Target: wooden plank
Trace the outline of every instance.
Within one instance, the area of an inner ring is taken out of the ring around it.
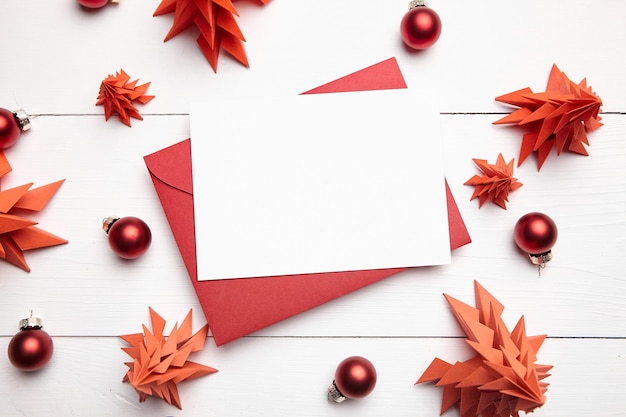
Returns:
[[[4,56],[0,86],[6,107],[22,107],[33,113],[99,113],[93,106],[101,79],[122,67],[132,77],[151,82],[150,93],[157,96],[145,109],[151,113],[186,113],[192,101],[227,97],[241,93],[262,97],[271,94],[296,94],[393,56],[397,57],[409,86],[419,84],[433,68],[438,74],[427,81],[439,83],[442,112],[505,112],[507,107],[493,101],[495,97],[527,86],[540,91],[545,87],[552,64],[556,64],[578,83],[584,76],[605,100],[605,111],[624,111],[626,107],[626,87],[622,81],[623,67],[620,50],[606,44],[618,45],[626,41],[626,27],[622,25],[619,0],[601,1],[591,7],[583,0],[546,3],[540,0],[505,2],[487,0],[478,5],[463,1],[439,2],[431,5],[442,17],[443,32],[435,47],[420,54],[407,52],[400,39],[399,24],[409,1],[356,1],[310,0],[306,2],[270,2],[262,8],[253,2],[236,4],[241,16],[237,20],[247,40],[245,45],[250,63],[249,70],[222,53],[216,75],[205,60],[195,42],[196,32],[189,30],[165,43],[164,38],[172,23],[172,15],[151,17],[158,3],[125,1],[87,14],[73,2],[5,2],[0,20],[0,36],[8,41],[1,46]]]
[[[505,127],[491,125],[494,115],[441,116],[446,156],[446,175],[474,242],[454,252],[451,265],[407,272],[320,307],[261,333],[275,335],[430,336],[459,335],[459,331],[440,293],[445,292],[472,304],[474,278],[503,301],[511,325],[524,313],[531,330],[555,336],[626,336],[626,282],[621,275],[624,268],[623,247],[626,179],[624,165],[607,163],[626,159],[626,148],[622,138],[626,129],[626,119],[619,115],[606,115],[606,125],[590,135],[589,158],[574,154],[552,155],[539,173],[531,159],[513,173],[525,185],[511,195],[508,211],[489,204],[479,210],[477,201],[469,201],[473,188],[462,184],[476,172],[471,157],[493,160],[501,151],[507,160],[517,157],[519,133]],[[6,263],[0,263],[0,293],[12,295],[3,300],[3,314],[9,319],[0,323],[0,334],[13,335],[16,322],[32,309],[44,317],[53,334],[111,336],[128,332],[127,321],[140,322],[146,318],[149,304],[166,316],[180,317],[192,307],[200,320],[204,320],[141,156],[183,139],[188,135],[187,116],[149,117],[129,129],[116,121],[105,122],[102,116],[37,117],[33,130],[24,135],[21,142],[7,152],[14,169],[3,181],[3,188],[32,181],[39,185],[67,178],[44,212],[33,215],[42,228],[70,240],[68,245],[25,253],[33,271],[29,274]],[[540,273],[513,244],[512,231],[517,219],[529,211],[543,211],[554,218],[560,231],[552,262]],[[110,215],[142,217],[153,229],[153,244],[145,256],[131,262],[123,261],[110,252],[100,221]]]
[[[382,416],[439,415],[441,389],[431,384],[413,385],[435,356],[448,361],[463,360],[472,356],[461,339],[403,338],[248,338],[220,348],[209,346],[189,359],[219,369],[219,373],[179,384],[182,412],[154,397],[140,404],[132,386],[120,382],[126,370],[123,364],[127,357],[120,349],[125,343],[118,338],[55,338],[55,352],[52,362],[36,374],[26,374],[16,370],[6,361],[0,361],[0,372],[5,380],[0,385],[0,409],[5,417],[37,416],[48,415],[52,408],[60,415],[82,415],[89,411],[103,417],[132,416],[202,416],[285,415],[334,416],[357,415],[367,417]],[[626,340],[596,339],[547,339],[539,353],[538,363],[555,365],[551,375],[545,381],[550,384],[545,405],[533,412],[537,416],[565,415],[575,417],[585,417],[589,415],[619,415],[623,409],[619,396],[626,365],[623,358],[626,347]],[[326,390],[340,361],[351,355],[365,356],[377,369],[377,385],[368,398],[333,404],[326,399]],[[9,338],[1,338],[0,345],[5,346]],[[458,415],[458,411],[450,411],[447,415]]]

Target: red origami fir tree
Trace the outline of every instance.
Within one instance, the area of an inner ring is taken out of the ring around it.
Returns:
[[[245,39],[235,19],[239,15],[231,0],[162,0],[153,15],[156,16],[174,13],[173,24],[164,41],[165,42],[194,25],[200,32],[197,42],[202,52],[216,73],[219,54],[221,48],[246,67],[249,65],[244,46]],[[259,0],[262,4],[266,4],[270,0]]]
[[[131,127],[130,117],[140,120],[144,120],[133,103],[135,102],[145,104],[152,100],[155,96],[145,94],[151,82],[137,85],[138,80],[130,81],[130,77],[122,69],[114,75],[108,75],[102,82],[100,87],[96,105],[103,105],[105,112],[105,120],[108,120],[113,114],[117,114],[120,121]]]
[[[24,211],[36,212],[43,210],[49,201],[64,182],[63,179],[31,190],[33,183],[29,183],[6,190],[0,190],[0,258],[30,273],[30,268],[25,260],[24,251],[64,244],[68,241],[45,231],[35,226],[37,222],[22,216]],[[11,171],[11,167],[3,152],[0,149],[0,179]]]
[[[552,149],[556,148],[557,156],[564,150],[584,155],[588,155],[585,145],[590,145],[586,134],[602,126],[600,115],[602,100],[587,86],[585,78],[578,85],[571,80],[553,64],[545,92],[535,93],[528,87],[496,98],[497,101],[517,106],[519,109],[493,123],[496,124],[514,124],[525,128],[529,131],[523,135],[518,163],[519,167],[531,153],[536,152],[537,156],[538,169],[539,171]]]
[[[217,372],[216,369],[186,360],[191,353],[203,350],[208,332],[208,325],[203,326],[199,331],[192,335],[192,318],[190,310],[180,326],[176,324],[167,338],[164,334],[165,320],[149,307],[152,326],[152,333],[144,324],[142,333],[119,336],[132,346],[122,348],[134,361],[125,363],[129,369],[122,380],[129,383],[138,393],[140,402],[145,401],[148,396],[157,396],[170,404],[182,409],[177,384],[183,381],[197,378]]]
[[[476,309],[448,295],[444,295],[454,315],[467,337],[466,343],[478,354],[468,360],[449,363],[436,357],[415,384],[436,381],[436,386],[443,388],[441,415],[457,403],[461,417],[519,417],[520,412],[528,413],[543,405],[546,400],[545,394],[548,384],[543,382],[552,366],[535,364],[538,352],[546,336],[526,336],[524,317],[522,316],[513,330],[509,332],[502,319],[503,305],[475,281],[475,297]]]
[[[479,207],[482,207],[485,202],[490,201],[506,210],[506,205],[509,193],[518,189],[523,185],[517,179],[512,177],[514,166],[514,158],[507,165],[501,153],[499,154],[495,165],[489,164],[487,160],[472,159],[483,175],[475,175],[463,184],[475,186],[474,192],[470,199],[479,198]]]

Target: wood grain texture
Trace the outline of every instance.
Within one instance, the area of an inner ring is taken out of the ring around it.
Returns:
[[[546,405],[533,415],[557,417],[622,416],[621,397],[626,390],[626,259],[626,88],[622,47],[626,41],[625,3],[615,0],[590,3],[579,0],[538,1],[430,2],[443,19],[443,34],[434,48],[416,55],[403,49],[398,27],[408,1],[273,0],[262,8],[253,2],[237,2],[251,67],[247,69],[223,55],[215,74],[198,50],[191,31],[163,44],[172,16],[151,17],[159,1],[125,1],[88,14],[73,1],[3,1],[0,14],[0,53],[0,106],[35,113],[31,130],[6,152],[14,171],[2,178],[2,189],[32,181],[37,185],[67,179],[45,210],[32,216],[46,230],[70,240],[67,245],[27,253],[31,274],[0,261],[0,350],[4,352],[19,320],[34,310],[56,342],[53,361],[40,373],[22,374],[0,359],[0,416],[62,415],[127,416],[438,416],[441,392],[432,385],[412,385],[434,356],[460,361],[469,355],[442,292],[473,304],[473,279],[479,281],[505,305],[504,320],[511,326],[524,314],[529,334],[549,334],[538,361],[554,365]],[[218,368],[220,373],[181,385],[182,412],[154,398],[140,404],[131,387],[121,383],[125,358],[118,335],[140,331],[151,306],[171,324],[193,309],[194,329],[206,322],[141,157],[189,137],[189,104],[195,101],[247,96],[294,95],[392,56],[396,57],[409,87],[426,80],[438,84],[446,176],[474,242],[453,252],[451,266],[412,269],[219,348],[211,340],[194,360]],[[511,109],[494,101],[494,97],[527,86],[542,92],[553,63],[575,81],[586,79],[604,101],[603,127],[590,134],[589,158],[573,154],[551,155],[539,173],[532,157],[514,172],[524,186],[510,195],[509,210],[469,201],[473,188],[462,184],[477,172],[471,158],[517,160],[521,133],[516,129],[491,124]],[[139,109],[145,117],[129,128],[114,120],[105,123],[102,108],[94,106],[101,79],[122,68],[141,82],[152,82],[148,92],[157,98]],[[518,218],[531,210],[548,213],[560,228],[553,259],[538,278],[537,270],[515,247],[511,233]],[[369,357],[379,370],[378,387],[368,399],[332,406],[324,394],[337,364],[352,353]],[[110,252],[100,221],[108,215],[138,215],[150,225],[155,240],[147,255],[127,263]]]
[[[5,361],[0,362],[0,371],[5,381],[0,387],[3,416],[13,417],[50,415],[51,411],[59,415],[96,415],[104,417],[133,416],[271,416],[275,415],[338,416],[354,415],[369,417],[387,415],[400,416],[439,416],[441,389],[431,384],[413,385],[435,355],[449,361],[466,359],[471,355],[460,339],[412,338],[247,338],[233,344],[218,348],[209,346],[189,359],[220,369],[218,373],[179,385],[183,411],[178,410],[155,398],[150,398],[144,403],[138,403],[136,394],[130,385],[120,382],[126,369],[122,363],[127,357],[120,349],[124,342],[114,338],[60,338],[55,339],[55,355],[53,361],[36,375],[19,373]],[[547,339],[541,351],[541,361],[554,364],[546,405],[532,414],[538,416],[585,416],[590,415],[619,416],[622,412],[620,396],[623,392],[623,376],[626,369],[625,340],[569,339]],[[339,405],[329,403],[326,397],[326,388],[332,381],[335,369],[341,360],[355,354],[365,356],[375,364],[378,376],[375,390],[364,400],[345,402]],[[9,339],[1,338],[0,347],[4,347]],[[444,415],[457,415],[455,410]]]

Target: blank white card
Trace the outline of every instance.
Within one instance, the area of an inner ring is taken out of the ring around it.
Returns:
[[[198,280],[226,279],[436,265],[450,263],[450,252],[438,109],[430,91],[411,89],[306,95],[260,99],[224,100],[194,104],[191,109],[191,135]]]

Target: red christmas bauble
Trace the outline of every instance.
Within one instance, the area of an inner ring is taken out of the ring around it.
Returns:
[[[151,232],[147,224],[142,220],[136,217],[129,216],[121,218],[108,218],[103,221],[103,228],[108,236],[108,241],[111,248],[117,255],[125,259],[134,259],[144,254],[150,246],[152,238]]]
[[[0,108],[0,149],[4,149],[10,147],[16,142],[20,135],[21,131],[14,113],[4,108]]]
[[[404,16],[400,26],[402,39],[407,46],[416,50],[422,50],[431,47],[440,37],[442,25],[439,15],[432,9],[426,6],[417,6],[410,9]]]
[[[40,320],[31,318],[22,320],[25,324],[21,326],[21,331],[14,336],[9,343],[8,350],[9,359],[13,366],[24,371],[35,371],[40,369],[48,363],[53,353],[53,344],[51,336],[41,328]]]
[[[365,358],[358,356],[353,356],[345,359],[339,364],[336,370],[334,383],[339,391],[347,398],[355,399],[364,397],[370,394],[376,385],[377,377],[376,371],[372,363]]]
[[[109,0],[77,0],[80,5],[87,8],[99,8],[104,7],[108,2],[109,4]]]
[[[531,255],[536,255],[543,254],[550,251],[556,242],[558,235],[557,227],[554,221],[548,216],[542,213],[532,212],[521,217],[516,224],[514,230],[514,239],[519,248],[523,251]]]

